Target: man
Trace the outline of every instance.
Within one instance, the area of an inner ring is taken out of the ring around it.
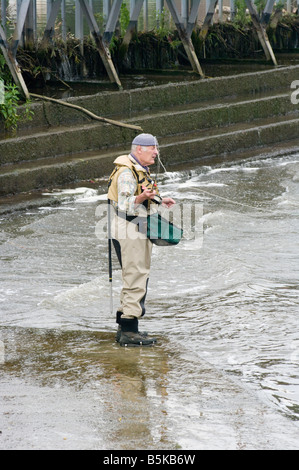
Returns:
[[[122,269],[123,286],[120,298],[121,305],[117,312],[116,320],[119,325],[117,339],[121,346],[148,346],[154,344],[156,340],[147,336],[147,333],[140,333],[138,329],[138,321],[145,313],[144,306],[149,276],[152,248],[152,243],[147,237],[142,227],[153,204],[160,203],[169,208],[175,203],[173,198],[160,198],[156,183],[150,175],[149,166],[154,164],[158,156],[157,141],[152,134],[140,134],[133,139],[130,155],[119,156],[114,162],[115,168],[110,177],[108,185],[108,202],[115,208],[115,216],[112,226],[113,241]]]

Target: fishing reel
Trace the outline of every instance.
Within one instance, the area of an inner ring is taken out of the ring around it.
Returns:
[[[153,202],[158,205],[162,204],[162,197],[160,195],[156,194],[154,196],[150,198],[150,201]],[[154,180],[151,181],[153,188],[149,190],[152,192],[153,192],[157,185],[156,184]],[[142,191],[147,188],[143,187],[142,186]]]
[[[162,197],[158,195],[155,195],[152,199],[151,197],[151,201],[159,205],[162,204]]]

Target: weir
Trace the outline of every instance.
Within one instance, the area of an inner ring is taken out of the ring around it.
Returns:
[[[224,161],[241,158],[243,152],[251,149],[271,147],[272,150],[281,145],[298,147],[298,135],[299,121],[297,100],[292,100],[292,93],[297,91],[290,87],[298,79],[299,65],[228,76],[190,81],[119,91],[102,92],[94,95],[69,98],[68,102],[82,106],[97,114],[141,127],[143,131],[156,135],[160,144],[162,160],[168,165],[179,164],[197,160],[201,162]],[[135,131],[93,121],[86,114],[52,103],[35,103],[30,106],[34,112],[33,121],[22,125],[17,136],[0,140],[0,196],[64,185],[78,181],[99,178],[110,174],[112,163],[116,156],[129,150]]]
[[[124,90],[109,53],[109,45],[116,28],[123,0],[115,0],[108,11],[104,28],[100,30],[93,7],[93,1],[77,0],[75,4],[76,10],[76,33],[84,40],[80,26],[85,18],[111,82],[116,83],[118,88],[88,96],[75,97],[67,99],[67,104],[85,108],[88,112],[106,119],[119,120],[131,128],[118,128],[105,122],[99,123],[77,110],[65,108],[57,104],[45,102],[34,102],[29,106],[34,113],[33,121],[19,125],[16,135],[0,140],[0,195],[14,194],[101,177],[109,173],[116,153],[127,151],[135,134],[134,127],[157,136],[166,162],[170,164],[179,164],[196,159],[225,158],[242,150],[296,140],[298,133],[298,107],[291,101],[292,83],[298,79],[299,66],[279,67],[266,33],[275,2],[269,0],[262,13],[258,14],[251,0],[246,1],[253,23],[269,64],[268,70],[215,78],[205,78],[192,44],[191,35],[195,27],[200,29],[200,39],[204,40],[216,9],[220,10],[222,4],[212,1],[208,3],[201,24],[198,23],[198,12],[202,4],[200,0],[194,1],[188,10],[187,2],[182,1],[179,8],[175,0],[166,0],[165,5],[157,0],[157,10],[167,7],[174,21],[194,74],[192,78],[163,85]],[[17,52],[20,45],[25,47],[40,40],[45,47],[55,42],[55,25],[60,11],[62,21],[62,39],[65,39],[66,4],[63,0],[47,1],[47,23],[38,36],[36,28],[37,0],[24,0],[16,2],[16,24],[10,40],[6,18],[9,2],[1,0],[0,47],[9,66],[13,77],[25,97],[31,96],[17,62]],[[124,48],[128,47],[145,0],[136,0],[130,9],[130,21],[123,39]]]

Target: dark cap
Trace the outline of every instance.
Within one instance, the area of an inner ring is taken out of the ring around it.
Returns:
[[[138,135],[133,139],[132,143],[133,145],[150,146],[155,146],[158,144],[157,141],[156,137],[150,134],[143,133]]]

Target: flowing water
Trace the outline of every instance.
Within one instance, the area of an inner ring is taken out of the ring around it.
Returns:
[[[0,449],[299,449],[299,337],[298,333],[299,291],[299,153],[281,153],[277,155],[259,155],[235,162],[210,166],[193,165],[160,175],[160,187],[162,194],[171,194],[181,206],[190,204],[202,207],[196,239],[188,238],[175,247],[154,247],[146,315],[140,325],[158,338],[157,346],[150,348],[122,348],[113,341],[116,329],[114,314],[110,314],[110,286],[108,280],[107,240],[94,233],[99,220],[95,212],[104,202],[106,188],[104,179],[99,181],[99,190],[86,187],[53,191],[50,196],[60,204],[47,206],[48,195],[44,193],[45,203],[38,207],[1,216],[0,253],[0,306],[1,314],[0,353],[1,388]],[[114,312],[117,306],[122,279],[114,256],[113,285]]]

